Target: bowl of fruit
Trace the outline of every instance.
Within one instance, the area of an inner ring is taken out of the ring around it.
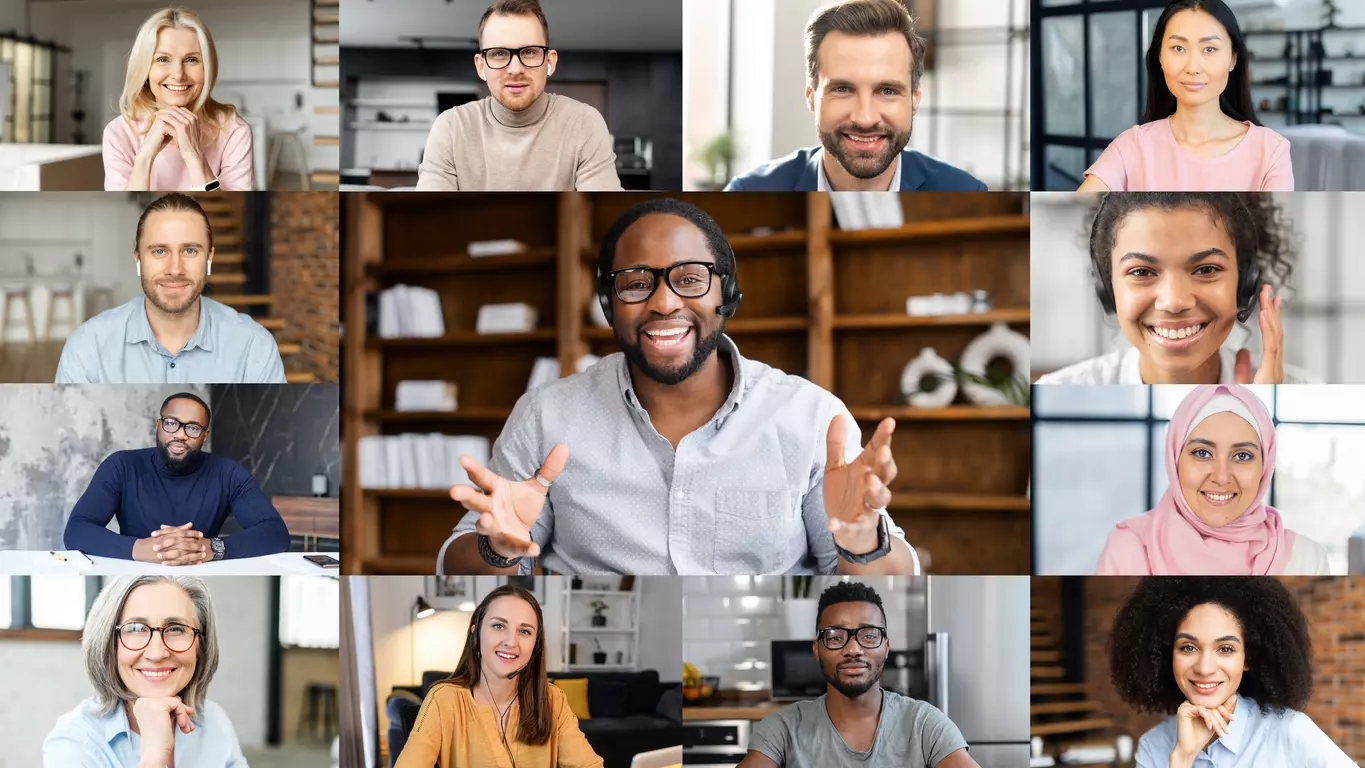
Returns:
[[[682,677],[683,686],[682,691],[685,704],[691,706],[704,705],[714,698],[719,688],[720,682],[719,676],[705,676],[693,665],[685,662]]]

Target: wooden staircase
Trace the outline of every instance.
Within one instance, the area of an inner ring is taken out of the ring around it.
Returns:
[[[1087,684],[1067,682],[1068,665],[1060,646],[1060,618],[1034,607],[1031,613],[1030,656],[1031,661],[1030,710],[1030,736],[1044,737],[1047,753],[1055,756],[1068,747],[1102,742],[1112,744],[1107,732],[1115,726],[1114,720],[1103,713],[1103,703],[1091,697]],[[1110,768],[1110,763],[1074,766],[1076,768]],[[1073,659],[1070,663],[1083,663]]]
[[[213,274],[209,275],[205,294],[220,302],[253,316],[255,320],[276,336],[277,344],[289,383],[309,383],[317,380],[312,373],[301,370],[298,361],[302,346],[296,343],[280,343],[278,337],[286,327],[286,319],[272,315],[275,302],[274,296],[266,294],[254,295],[243,293],[247,282],[245,245],[245,209],[246,195],[223,195],[212,193],[195,198],[208,216],[214,240]]]

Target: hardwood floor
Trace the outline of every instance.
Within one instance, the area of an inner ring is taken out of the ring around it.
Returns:
[[[45,383],[50,384],[54,382],[64,341],[53,341],[34,344],[20,343],[8,343],[0,344],[0,383]]]

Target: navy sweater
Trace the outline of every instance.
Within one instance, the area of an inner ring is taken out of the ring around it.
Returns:
[[[64,537],[65,547],[92,555],[131,560],[134,540],[148,537],[163,524],[176,526],[189,523],[207,539],[216,537],[228,515],[234,515],[244,530],[223,538],[226,558],[252,557],[288,551],[291,539],[283,520],[246,469],[232,459],[200,452],[187,468],[175,472],[166,466],[155,448],[116,451],[100,465],[67,521]],[[116,516],[121,533],[114,533],[105,526]]]

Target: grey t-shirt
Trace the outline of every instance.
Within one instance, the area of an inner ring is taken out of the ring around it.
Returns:
[[[968,746],[961,732],[941,711],[930,704],[883,689],[883,708],[871,749],[867,752],[855,751],[847,745],[832,723],[826,707],[826,695],[792,704],[769,715],[751,729],[748,748],[760,752],[785,768],[835,768],[841,766],[865,766],[869,768],[932,768],[952,753]]]

